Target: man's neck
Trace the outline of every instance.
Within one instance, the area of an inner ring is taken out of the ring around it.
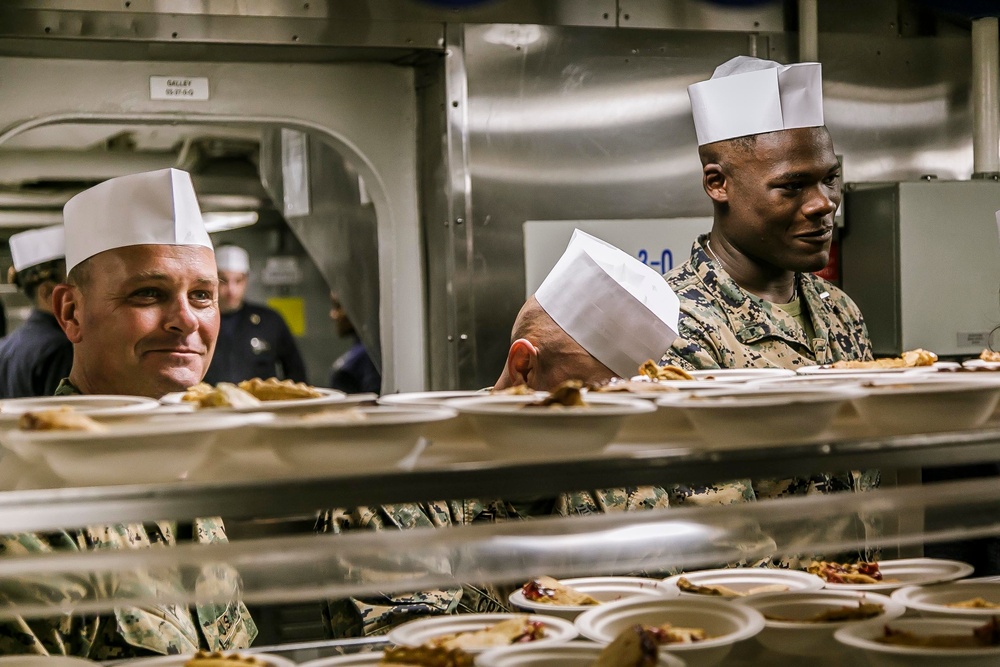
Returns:
[[[719,234],[714,234],[707,240],[706,247],[710,255],[742,289],[766,301],[774,303],[786,303],[792,300],[796,294],[795,273],[778,267],[762,265],[741,252]]]

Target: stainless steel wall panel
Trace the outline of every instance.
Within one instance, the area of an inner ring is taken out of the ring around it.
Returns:
[[[714,3],[703,0],[619,0],[619,26],[624,27],[686,30],[739,31],[743,32],[764,31],[780,32],[784,29],[785,17],[785,3],[780,0],[761,2],[741,6],[729,3]]]

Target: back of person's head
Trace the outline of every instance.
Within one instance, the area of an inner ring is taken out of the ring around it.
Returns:
[[[11,236],[9,242],[13,264],[8,275],[8,280],[20,288],[29,299],[35,301],[40,287],[48,282],[54,285],[66,281],[65,238],[62,224],[23,232]]]

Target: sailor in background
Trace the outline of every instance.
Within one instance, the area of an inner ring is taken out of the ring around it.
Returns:
[[[66,273],[63,224],[12,235],[9,241],[13,262],[9,281],[17,285],[32,303],[32,310],[25,323],[10,335],[0,340],[0,398],[14,398],[52,395],[63,378],[69,375],[73,359],[73,348],[53,314],[52,293],[55,286],[64,281]]]
[[[330,292],[331,306],[330,317],[335,326],[337,335],[341,338],[348,338],[353,341],[350,349],[339,357],[332,365],[329,383],[330,387],[350,394],[363,393],[381,393],[381,376],[355,329],[336,293]]]
[[[268,307],[246,301],[245,297],[250,269],[249,256],[246,250],[234,245],[224,245],[217,248],[216,255],[219,277],[219,304],[222,315],[220,331],[215,354],[205,379],[207,383],[229,382],[234,383],[249,379],[274,377],[302,382],[307,382],[306,368],[291,332],[280,314]]]

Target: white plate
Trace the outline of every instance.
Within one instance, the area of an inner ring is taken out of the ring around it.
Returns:
[[[709,447],[718,448],[730,448],[786,442],[802,443],[820,436],[843,406],[861,392],[848,388],[812,388],[808,387],[786,388],[763,388],[758,384],[756,390],[737,392],[700,392],[695,394],[669,395],[656,400],[658,406],[681,408]]]
[[[577,641],[559,645],[536,646],[532,644],[518,645],[490,650],[479,655],[476,659],[476,667],[591,667],[604,647],[600,644]],[[685,663],[676,657],[660,651],[656,667],[684,667]]]
[[[636,624],[661,625],[668,622],[681,627],[702,628],[711,636],[707,640],[690,644],[669,644],[661,648],[682,658],[689,667],[711,667],[719,664],[727,657],[735,643],[753,637],[765,627],[765,620],[759,612],[742,605],[724,600],[683,598],[670,599],[635,598],[601,605],[585,612],[576,618],[575,623],[580,635],[602,644],[608,644],[624,630]]]
[[[913,558],[878,561],[879,569],[885,579],[895,580],[890,582],[883,581],[876,584],[847,584],[825,583],[827,589],[884,592],[889,592],[905,586],[920,585],[957,580],[972,574],[974,568],[967,563],[951,560],[928,558]]]
[[[760,379],[767,377],[790,377],[795,375],[795,371],[783,368],[737,368],[735,369],[718,369],[691,371],[690,373],[696,380],[707,381],[739,382]]]
[[[758,568],[731,568],[688,572],[670,577],[664,580],[665,584],[676,588],[678,580],[683,577],[693,584],[705,586],[712,585],[722,585],[741,593],[745,593],[758,587],[776,585],[785,586],[787,592],[796,591],[813,591],[822,589],[824,582],[817,576],[797,570]],[[697,593],[681,591],[678,587],[680,597],[707,598],[722,598],[722,596],[710,596]],[[768,594],[779,591],[767,591]]]
[[[564,643],[576,638],[577,632],[572,622],[557,617],[543,615],[493,613],[495,614],[468,614],[441,616],[419,619],[405,623],[391,630],[387,636],[388,640],[395,644],[405,646],[419,646],[437,637],[462,632],[472,632],[484,629],[506,620],[520,616],[539,622],[543,625],[545,636],[531,643],[535,645]],[[469,653],[481,653],[484,649],[464,649]]]
[[[448,400],[464,398],[474,398],[492,395],[488,392],[465,390],[456,390],[452,391],[435,391],[388,394],[380,396],[378,400],[378,404],[397,406],[418,406],[435,407],[442,406]]]
[[[16,656],[0,657],[0,667],[97,667],[100,663],[81,658],[66,656],[55,656],[24,655]]]
[[[677,597],[677,588],[665,584],[662,580],[636,577],[625,577],[604,576],[600,577],[570,578],[558,580],[563,584],[591,596],[602,603],[637,597]],[[510,594],[508,598],[511,604],[517,607],[534,613],[549,614],[572,620],[581,613],[594,607],[594,605],[557,605],[528,600],[520,588]]]
[[[323,395],[319,397],[282,400],[261,401],[261,405],[243,408],[208,408],[198,409],[199,412],[234,412],[243,413],[287,410],[320,408],[343,402],[348,397],[345,393],[337,390],[313,387]],[[159,400],[166,405],[183,405],[184,392],[173,392],[165,395]],[[376,396],[371,394],[352,395],[352,402],[375,400]]]
[[[866,623],[850,625],[835,631],[835,639],[840,643],[863,651],[872,667],[996,667],[1000,662],[1000,646],[956,649],[886,645],[873,640],[883,634],[885,626],[920,634],[971,634],[973,629],[984,624],[978,621],[943,619],[898,619],[889,623]]]
[[[852,375],[883,374],[900,374],[915,373],[919,374],[936,372],[938,369],[933,366],[903,367],[899,368],[834,368],[829,365],[813,365],[796,368],[796,373],[804,375],[816,374],[821,375]]]
[[[299,667],[367,667],[380,664],[383,653],[382,651],[376,651],[350,655],[344,655],[313,660],[304,663],[300,663]]]
[[[117,663],[120,667],[181,667],[194,656],[190,654],[185,655],[179,655],[161,656],[131,660]],[[280,656],[264,653],[253,653],[238,650],[223,652],[228,655],[235,654],[249,656],[260,660],[273,667],[297,667],[293,661]]]
[[[261,424],[257,431],[257,443],[269,448],[280,458],[301,473],[314,474],[350,474],[392,469],[412,451],[429,425],[454,419],[458,414],[450,408],[398,407],[379,406],[355,408],[349,411],[338,409],[330,411],[329,415],[315,412],[304,415],[279,413],[273,420]],[[239,453],[247,444],[231,440],[217,448],[224,453]]]
[[[892,593],[892,599],[926,617],[940,617],[963,618],[970,620],[979,619],[985,620],[993,616],[1000,616],[1000,608],[986,609],[967,609],[950,607],[947,605],[979,597],[993,604],[1000,604],[1000,582],[963,581],[951,583],[940,583],[931,585],[909,586],[899,589]]]
[[[65,431],[8,431],[2,436],[3,444],[29,462],[44,460],[55,474],[68,483],[87,486],[94,485],[161,483],[184,479],[207,459],[213,445],[221,437],[244,443],[248,435],[239,429],[274,418],[269,413],[254,415],[227,414],[178,416],[153,414],[141,421],[109,422],[105,432]]]
[[[451,400],[447,405],[468,416],[479,435],[495,452],[497,457],[525,460],[561,459],[598,454],[617,434],[626,416],[654,412],[657,408],[648,400],[588,393],[585,399],[588,405],[584,407],[526,407],[527,403],[537,400],[532,397],[488,397]]]
[[[883,595],[853,591],[834,591],[825,589],[816,591],[765,594],[745,598],[739,603],[755,609],[765,615],[766,627],[756,638],[761,645],[774,652],[804,657],[820,658],[837,653],[842,650],[833,635],[838,628],[858,623],[882,623],[902,616],[905,611],[905,606]],[[880,604],[884,611],[878,616],[864,620],[816,623],[812,622],[779,621],[767,619],[768,614],[788,618],[809,618],[825,611],[856,606],[862,602]]]
[[[973,360],[968,360],[962,363],[962,367],[973,369],[982,369],[994,371],[1000,370],[1000,362],[990,362],[979,359],[971,359]]]
[[[974,428],[986,422],[1000,401],[1000,384],[996,383],[961,379],[949,374],[941,376],[925,374],[893,380],[881,378],[861,387],[865,394],[852,400],[855,409],[864,420],[884,434],[908,433],[920,433]]]
[[[113,395],[68,395],[0,400],[0,422],[14,426],[23,412],[49,410],[68,407],[79,413],[94,417],[122,415],[151,411],[160,406],[156,400],[146,397]]]

